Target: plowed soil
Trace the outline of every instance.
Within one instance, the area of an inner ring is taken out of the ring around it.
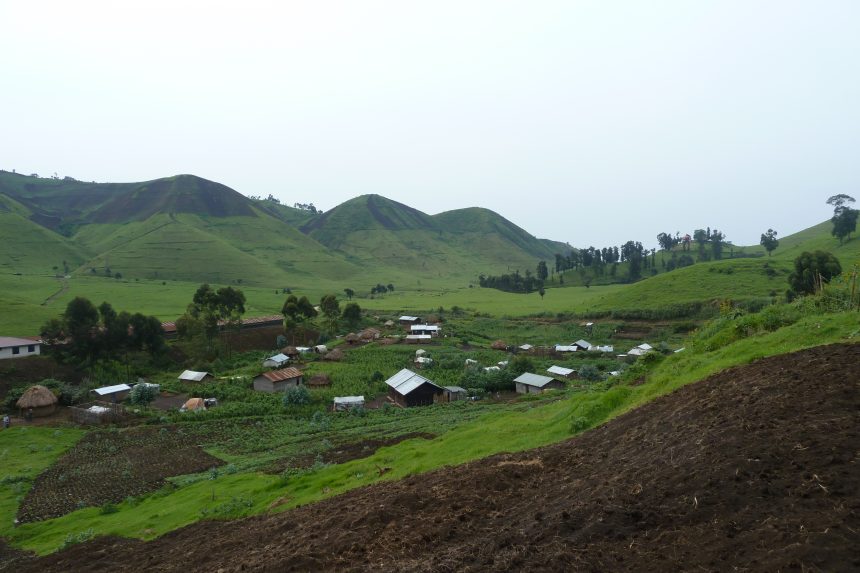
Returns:
[[[579,437],[551,446],[510,455],[499,455],[466,465],[360,489],[326,501],[279,514],[228,522],[198,523],[148,543],[112,538],[97,539],[20,567],[18,571],[347,571],[351,570],[416,571],[851,571],[860,569],[860,472],[857,465],[860,440],[860,345],[833,345],[768,359],[726,371],[661,398]]]

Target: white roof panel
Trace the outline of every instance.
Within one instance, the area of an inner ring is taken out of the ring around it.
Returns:
[[[411,325],[410,329],[413,331],[439,331],[441,327],[434,325],[430,325],[423,324],[419,325]]]
[[[581,339],[577,341],[572,344],[581,348],[586,349],[590,348],[592,345],[591,343],[583,339]]]
[[[560,352],[576,352],[579,348],[575,345],[556,345],[555,347],[555,351]]]
[[[130,386],[126,384],[119,384],[95,389],[92,391],[101,396],[131,390]]]
[[[559,366],[554,365],[547,369],[547,372],[563,376],[567,376],[574,373],[575,370]]]
[[[514,382],[516,382],[536,387],[542,387],[555,380],[551,377],[539,375],[527,372],[514,379]]]
[[[412,316],[408,316],[404,315],[399,318],[400,321],[414,321],[419,320],[419,317]]]
[[[185,370],[179,377],[180,380],[187,381],[201,381],[209,374],[206,372],[200,372],[188,370]]]
[[[346,396],[342,397],[336,397],[333,399],[335,404],[354,405],[359,405],[364,404],[364,396]]]
[[[650,344],[646,343],[644,343],[639,345],[636,347],[647,351],[649,350],[652,350],[653,348]]]

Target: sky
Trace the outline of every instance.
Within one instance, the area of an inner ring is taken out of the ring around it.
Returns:
[[[505,1],[241,1],[54,2],[0,0],[0,169],[101,181],[142,181],[186,172],[223,183],[246,195],[273,195],[286,204],[312,202],[324,211],[360,194],[377,193],[432,214],[472,206],[491,208],[533,234],[583,247],[616,245],[632,239],[655,247],[657,233],[718,227],[734,244],[757,244],[761,233],[772,227],[784,236],[830,218],[826,198],[842,192],[860,198],[860,2],[852,0]]]

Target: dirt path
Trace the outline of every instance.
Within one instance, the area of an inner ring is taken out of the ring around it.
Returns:
[[[860,458],[860,345],[833,345],[767,359],[748,366],[728,370],[649,403],[579,437],[555,445],[516,454],[495,456],[469,464],[365,488],[284,513],[229,522],[200,522],[148,543],[105,537],[19,567],[16,571],[272,571],[703,571],[847,571],[860,569]]]
[[[61,288],[56,292],[51,295],[47,298],[41,304],[41,306],[46,306],[66,292],[69,288],[68,279],[63,279]]]

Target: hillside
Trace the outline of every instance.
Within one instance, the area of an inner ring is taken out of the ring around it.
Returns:
[[[859,478],[853,467],[858,431],[858,395],[851,368],[860,360],[860,346],[843,344],[814,348],[731,369],[657,399],[577,437],[554,445],[512,454],[501,454],[471,463],[358,489],[337,497],[282,513],[229,522],[200,522],[147,543],[111,537],[100,538],[37,560],[16,562],[16,571],[120,571],[135,565],[148,571],[275,570],[357,571],[520,570],[589,570],[600,571],[843,570],[856,563],[860,524],[855,511]]]
[[[342,252],[352,259],[366,264],[372,261],[408,269],[425,276],[444,276],[472,279],[482,272],[510,268],[533,268],[539,259],[549,259],[554,255],[549,242],[541,241],[497,214],[487,209],[473,208],[451,211],[432,216],[402,204],[377,195],[364,195],[346,202],[313,219],[301,227],[302,231],[327,246]]]

